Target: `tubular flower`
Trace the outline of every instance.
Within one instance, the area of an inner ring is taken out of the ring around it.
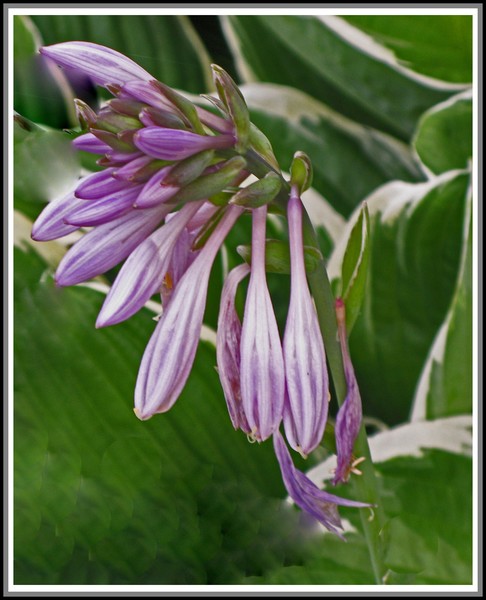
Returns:
[[[284,484],[292,500],[303,510],[312,516],[331,532],[344,539],[339,529],[343,529],[338,510],[338,506],[344,506],[360,508],[369,507],[369,504],[354,501],[341,498],[320,489],[301,471],[296,468],[281,434],[277,431],[273,437],[274,448],[280,467]]]
[[[265,268],[265,235],[267,207],[263,206],[253,210],[252,259],[251,272],[246,301],[241,336],[241,395],[243,408],[253,437],[260,442],[272,435],[279,426],[282,416],[285,388],[284,364],[278,328],[266,281]]]
[[[288,217],[291,264],[291,295],[283,343],[283,348],[287,388],[287,401],[285,405],[283,417],[286,435],[291,447],[306,456],[321,442],[327,418],[329,393],[329,385],[324,347],[316,312],[306,279],[302,230],[302,215],[303,207],[300,199],[293,190],[288,205]]]
[[[361,503],[341,499],[318,489],[304,474],[295,468],[279,429],[282,418],[290,446],[305,456],[320,443],[327,417],[328,383],[325,353],[313,302],[307,285],[303,256],[301,191],[310,185],[310,162],[303,153],[295,154],[288,208],[291,266],[291,295],[283,347],[266,280],[266,207],[277,199],[286,185],[268,140],[251,122],[244,98],[234,82],[220,67],[212,65],[214,83],[220,99],[213,99],[221,117],[197,106],[153,77],[133,61],[112,49],[86,42],[68,42],[42,48],[41,53],[65,69],[70,69],[107,89],[114,96],[96,112],[79,99],[74,101],[82,132],[72,143],[78,150],[97,155],[101,170],[82,177],[68,194],[52,201],[42,212],[31,229],[35,241],[50,241],[87,227],[92,228],[77,240],[60,261],[55,276],[57,286],[75,285],[102,274],[123,262],[98,316],[96,327],[110,326],[129,318],[156,294],[160,294],[163,310],[142,358],[135,391],[135,413],[142,421],[170,409],[181,393],[193,365],[202,326],[211,269],[221,245],[243,211],[252,214],[251,267],[243,263],[229,273],[222,291],[217,336],[217,366],[232,425],[260,443],[272,436],[286,489],[297,504],[338,536],[341,525],[336,506],[367,506]],[[345,481],[352,467],[352,449],[361,418],[361,405],[342,324],[339,331],[349,393],[336,422],[338,465],[335,482]],[[242,323],[236,311],[235,297],[238,284],[250,273]],[[250,171],[258,173],[258,181],[241,188]]]
[[[159,412],[165,412],[170,409],[178,397],[187,380],[195,357],[203,319],[209,277],[213,261],[224,239],[243,210],[236,207],[229,207],[215,230],[200,253],[181,278],[166,309],[163,313],[151,338],[142,359],[135,392],[135,412],[140,419],[146,419]]]
[[[235,307],[235,297],[238,284],[250,271],[248,264],[241,264],[233,269],[228,275],[223,286],[218,320],[217,339],[217,358],[218,372],[232,423],[235,429],[241,429],[249,435],[251,431],[241,402],[240,368],[241,354],[240,350],[242,326]]]
[[[346,332],[345,317],[345,306],[343,300],[339,298],[336,301],[336,311],[338,326],[338,334],[342,353],[347,390],[345,399],[337,414],[335,428],[337,455],[337,466],[333,483],[346,482],[354,468],[355,460],[353,453],[353,448],[360,429],[362,417],[362,406],[360,394],[354,370],[350,357]]]

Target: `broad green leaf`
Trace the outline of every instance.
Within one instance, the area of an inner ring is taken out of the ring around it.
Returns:
[[[370,221],[368,208],[365,202],[361,209],[356,223],[351,231],[347,244],[343,260],[341,283],[340,290],[338,295],[342,297],[345,303],[346,309],[346,328],[349,335],[358,316],[364,296],[370,251]]]
[[[472,358],[473,343],[472,300],[472,224],[470,217],[466,220],[465,239],[460,274],[449,311],[435,339],[426,363],[415,395],[412,419],[433,419],[446,416],[471,412],[473,395],[472,382],[473,371]],[[469,198],[469,215],[471,210],[471,198]]]
[[[126,55],[139,64],[157,79],[170,86],[197,93],[202,93],[213,87],[211,83],[210,60],[199,38],[186,16],[137,15],[133,14],[129,16],[92,14],[71,16],[62,15],[36,15],[32,18],[42,34],[45,44],[52,44],[66,41],[79,40],[97,43],[114,49]]]
[[[472,81],[472,15],[397,15],[360,15],[344,16],[345,20],[367,33],[380,44],[390,49],[401,64],[419,73],[449,82],[463,83]]]
[[[271,141],[276,156],[283,170],[290,169],[294,153],[300,149],[308,155],[313,165],[313,185],[341,215],[348,216],[364,197],[380,185],[390,180],[421,181],[424,176],[408,147],[397,140],[369,127],[365,127],[340,115],[301,91],[285,87],[265,84],[249,84],[241,87],[250,110],[252,119]]]
[[[290,274],[291,270],[290,251],[288,243],[280,240],[267,239],[265,249],[265,269],[269,272],[281,274]],[[304,260],[306,271],[311,272],[316,268],[318,262],[322,260],[322,256],[317,249],[309,246],[304,246]],[[251,245],[239,246],[237,249],[238,253],[247,263],[251,265]]]
[[[456,168],[467,168],[472,156],[472,144],[473,140],[472,123],[472,102],[470,94],[462,94],[427,111],[420,120],[416,134],[413,141],[414,146],[423,163],[432,171],[437,174]]]
[[[201,343],[190,380],[173,410],[142,423],[135,418],[132,408],[134,386],[141,354],[155,326],[151,314],[144,310],[126,323],[98,331],[93,326],[103,299],[100,293],[86,288],[56,289],[41,258],[32,252],[15,251],[15,479],[15,584],[216,584],[236,582],[245,574],[258,574],[283,564],[297,564],[306,555],[304,540],[297,527],[297,516],[280,505],[284,490],[271,444],[252,445],[231,426],[216,373],[214,348]]]
[[[454,293],[462,253],[464,220],[467,206],[466,197],[469,180],[468,173],[451,172],[424,184],[391,183],[379,189],[367,199],[371,220],[371,242],[369,268],[362,309],[350,339],[350,348],[366,413],[380,418],[390,424],[404,421],[410,412],[416,387],[432,343],[445,317]],[[339,277],[344,248],[339,246],[331,259],[329,267],[331,280]]]
[[[29,17],[17,15],[13,17],[14,67],[14,108],[17,112],[34,121],[58,128],[68,126],[68,112],[66,108],[66,98],[63,94],[67,93],[67,88],[62,85],[62,76],[53,73],[50,67],[38,53],[38,49],[42,42],[39,32]]]
[[[43,203],[68,192],[79,177],[81,169],[77,155],[71,144],[72,139],[69,134],[54,130],[37,126],[22,118],[14,118],[14,204],[16,208],[34,219],[39,213]]]
[[[377,45],[370,47],[368,39],[363,40],[363,33],[337,17],[263,15],[259,16],[231,16],[223,17],[224,28],[235,53],[240,59],[238,66],[246,80],[256,80],[282,84],[300,89],[356,121],[392,134],[400,139],[409,140],[414,131],[419,117],[424,111],[458,91],[458,87],[448,84],[426,82],[391,59],[388,51]]]

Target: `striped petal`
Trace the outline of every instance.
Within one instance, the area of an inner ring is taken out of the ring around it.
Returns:
[[[158,206],[157,208],[143,211],[132,211],[114,220],[99,226],[84,235],[68,252],[63,258],[56,272],[56,281],[58,286],[70,286],[88,280],[112,268],[127,257],[159,224],[164,214]]]
[[[66,223],[82,227],[88,227],[100,225],[108,222],[123,215],[133,209],[133,205],[142,187],[141,185],[125,189],[97,200],[88,202],[81,200],[81,205],[77,207],[65,217]]]
[[[104,46],[88,42],[78,41],[71,41],[40,48],[41,54],[50,58],[57,64],[63,67],[74,70],[90,77],[92,81],[99,85],[116,84],[121,85],[132,80],[139,80],[148,81],[154,78],[150,74],[132,60],[120,53]]]
[[[188,221],[198,209],[198,204],[194,203],[193,205],[186,205],[171,219],[141,243],[132,253],[123,266],[114,282],[99,314],[97,321],[97,328],[121,322],[134,314],[161,288],[164,277],[169,267],[172,253],[178,237]]]

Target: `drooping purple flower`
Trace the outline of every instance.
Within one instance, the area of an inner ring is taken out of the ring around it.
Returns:
[[[335,302],[339,338],[343,360],[347,390],[345,399],[339,410],[336,418],[335,431],[337,454],[337,466],[333,483],[347,482],[353,469],[354,464],[353,448],[361,426],[362,416],[362,406],[360,394],[354,370],[349,352],[346,330],[345,317],[345,306],[343,300],[339,298]]]
[[[270,437],[278,427],[282,418],[285,389],[285,377],[282,350],[277,323],[266,281],[265,268],[265,238],[267,207],[263,206],[253,210],[252,257],[251,272],[246,301],[241,336],[241,394],[243,408],[251,430],[251,434],[257,441],[262,441]]]
[[[288,205],[288,218],[291,264],[291,291],[289,308],[283,342],[283,349],[288,397],[284,409],[283,418],[287,440],[293,449],[306,456],[321,442],[327,418],[329,394],[329,383],[324,345],[315,308],[306,279],[302,230],[302,202],[293,190]]]
[[[196,354],[205,307],[209,277],[214,259],[224,239],[242,212],[241,208],[229,207],[220,222],[202,250],[181,278],[167,307],[163,313],[145,351],[140,368],[135,391],[135,411],[140,420],[148,419],[156,413],[165,412],[170,409],[180,394],[187,380]]]
[[[338,506],[361,508],[371,507],[369,504],[341,498],[320,489],[301,471],[296,468],[293,462],[288,449],[280,432],[276,431],[273,437],[274,448],[280,467],[284,484],[290,497],[299,507],[318,521],[327,529],[342,539],[345,538],[339,530],[343,528],[338,510]]]
[[[241,360],[240,347],[242,326],[235,305],[235,298],[238,285],[243,278],[250,272],[249,266],[245,263],[234,268],[227,276],[222,290],[218,322],[216,348],[218,372],[226,401],[230,418],[235,429],[240,429],[251,435],[251,429],[249,425],[242,405],[240,379],[240,364]]]

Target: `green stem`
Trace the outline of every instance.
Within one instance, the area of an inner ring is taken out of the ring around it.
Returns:
[[[382,534],[385,522],[385,517],[379,494],[377,481],[372,461],[365,429],[362,425],[354,447],[354,454],[365,459],[360,465],[361,476],[352,477],[351,484],[357,499],[374,505],[370,512],[361,510],[361,520],[364,534],[376,583],[383,584],[386,571],[383,561],[383,538]],[[339,407],[344,403],[347,391],[342,354],[338,336],[338,330],[335,309],[335,302],[324,261],[320,260],[312,272],[307,273],[309,283],[315,302],[320,327],[322,334]],[[249,150],[245,156],[250,171],[260,178],[273,169],[255,153]],[[314,247],[320,252],[319,246],[314,228],[306,211],[304,211],[303,232],[304,244]],[[275,201],[278,207],[284,214],[290,191],[290,185],[282,179],[282,188]]]
[[[378,487],[365,429],[362,425],[354,447],[354,452],[357,457],[366,458],[360,465],[362,475],[353,477],[351,483],[357,499],[375,505],[371,512],[361,511],[361,520],[376,583],[382,585],[386,570],[383,561],[383,543],[382,532],[385,522],[385,517],[379,495]],[[347,388],[341,350],[337,332],[337,323],[335,311],[335,301],[323,259],[318,264],[314,271],[308,274],[309,284],[315,301],[318,318],[325,345],[328,361],[339,406],[343,404],[346,396]],[[304,219],[304,240],[307,245],[319,248],[314,229],[306,212]]]

